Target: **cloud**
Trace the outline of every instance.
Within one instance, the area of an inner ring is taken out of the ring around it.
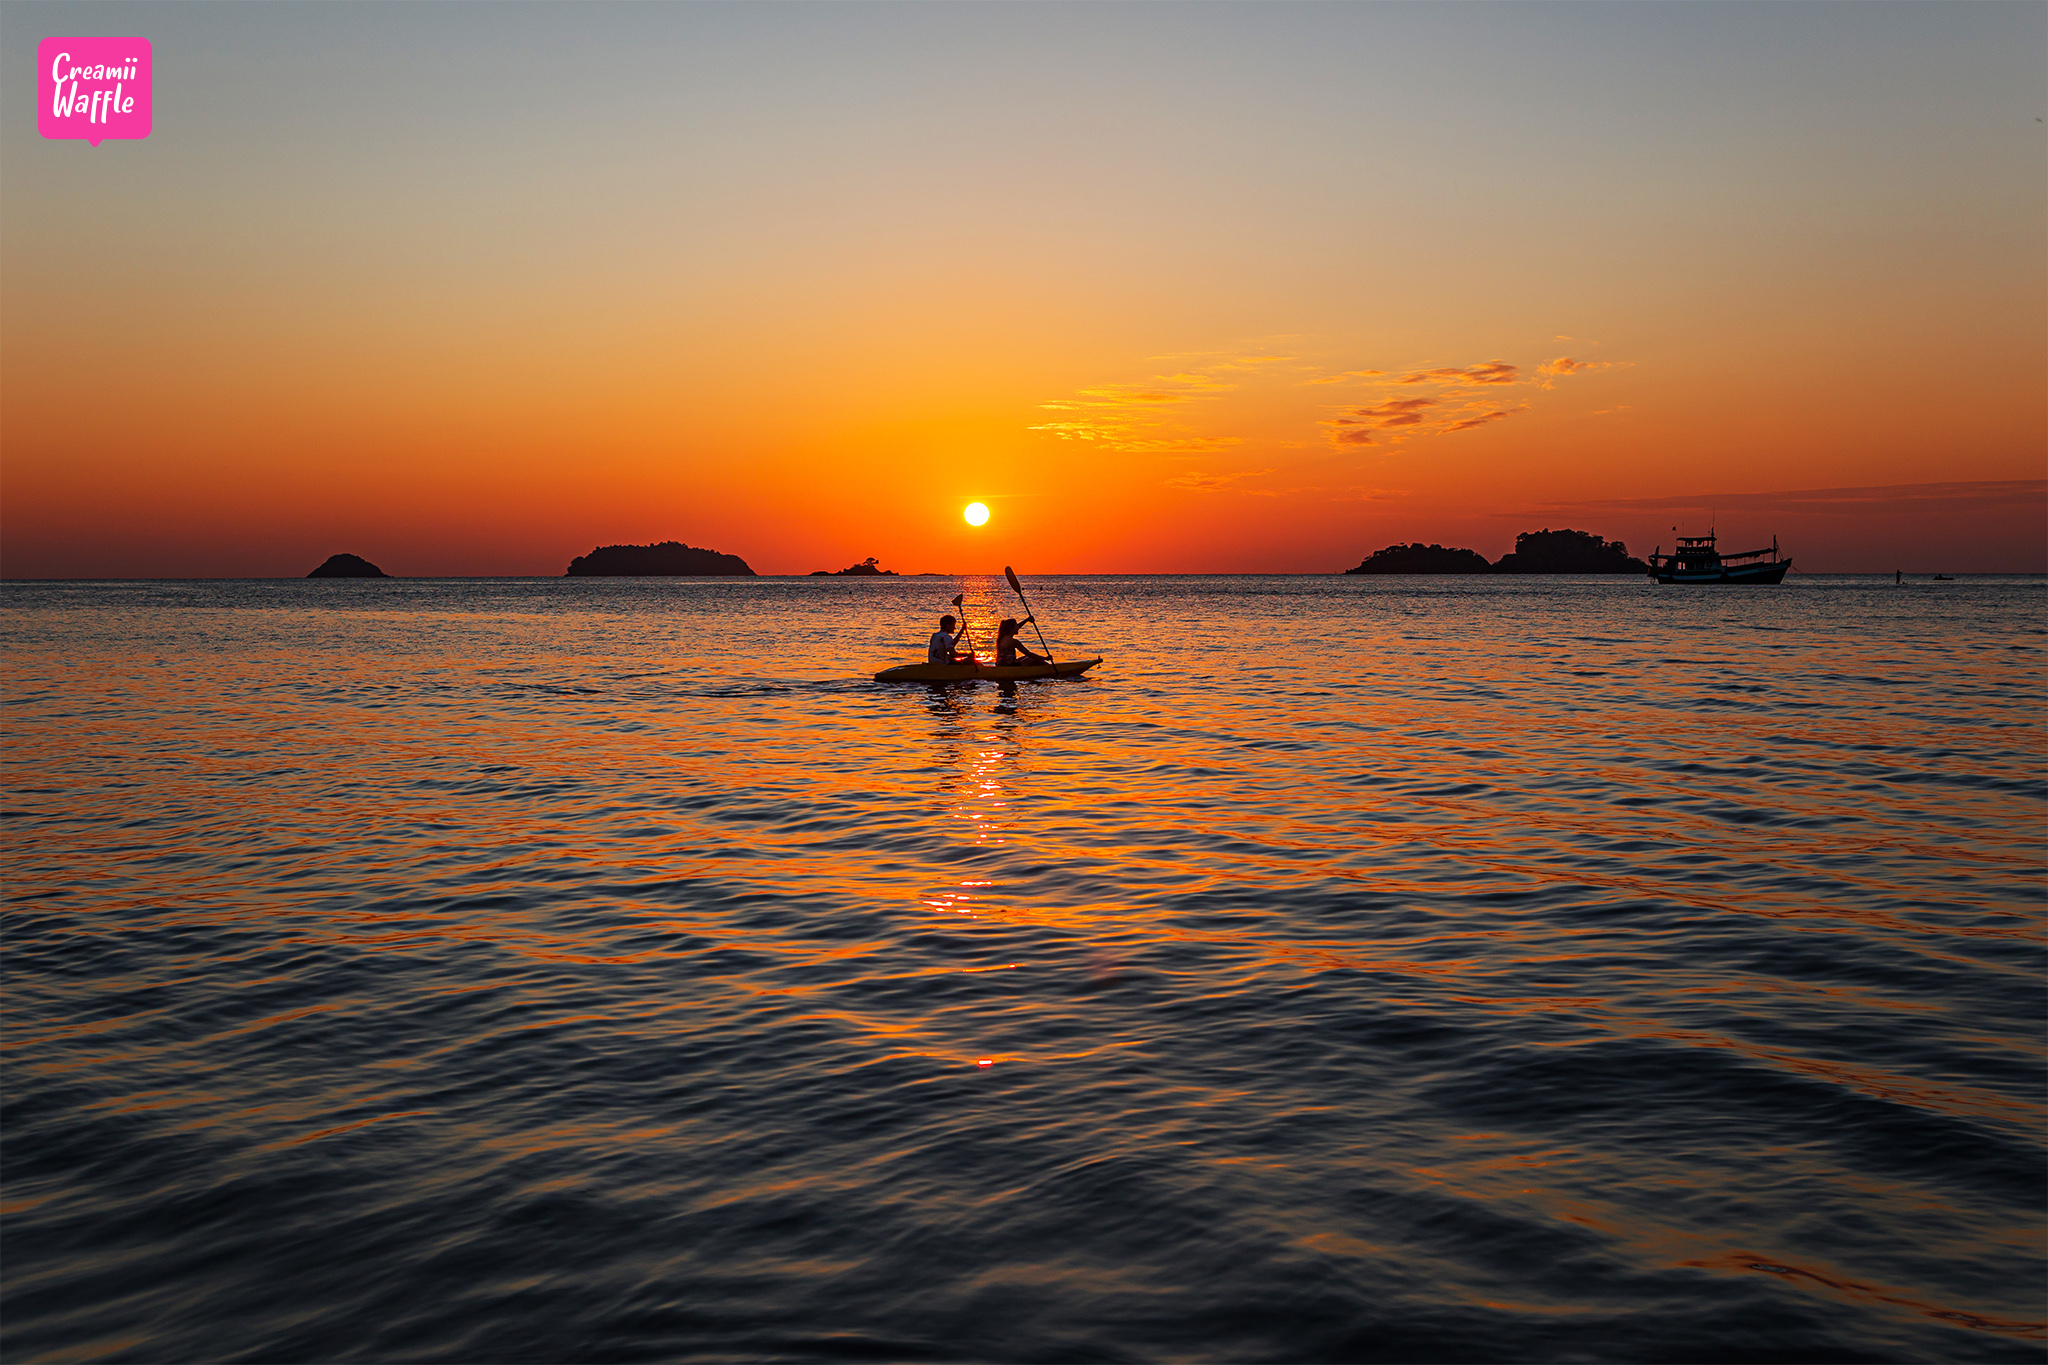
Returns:
[[[1193,491],[1217,491],[1236,481],[1272,473],[1271,468],[1227,473],[1212,473],[1192,472],[1174,477],[1165,481],[1165,486]]]
[[[1335,374],[1306,381],[1312,384],[1333,384],[1352,380],[1383,376],[1387,371],[1375,369],[1364,369]]]
[[[1552,388],[1558,378],[1593,370],[1630,367],[1628,362],[1596,362],[1576,360],[1568,356],[1562,356],[1537,366],[1537,373],[1545,377],[1541,386],[1547,390]]]
[[[1041,409],[1060,410],[1145,408],[1182,403],[1235,389],[1235,385],[1202,373],[1184,373],[1158,377],[1145,384],[1108,384],[1082,389],[1075,398],[1039,403]]]
[[[1462,368],[1448,367],[1410,372],[1397,382],[1405,385],[1426,383],[1472,385],[1514,384],[1519,378],[1519,366],[1497,359]]]
[[[1312,486],[1294,487],[1271,490],[1244,490],[1255,495],[1280,497],[1308,494],[1316,495],[1318,502],[1377,501],[1408,496],[1408,490],[1388,489],[1366,485],[1346,485],[1342,486]]]
[[[1506,409],[1479,402],[1467,403],[1442,413],[1429,411],[1440,406],[1440,399],[1419,397],[1389,400],[1373,406],[1352,409],[1348,414],[1325,420],[1333,445],[1373,445],[1372,430],[1387,431],[1395,444],[1416,435],[1443,435],[1474,429],[1526,409],[1526,404]]]
[[[1196,453],[1219,451],[1242,444],[1242,438],[1224,436],[1208,437],[1188,435],[1155,438],[1133,439],[1113,439],[1109,444],[1109,448],[1124,452],[1153,454]]]
[[[1428,398],[1393,399],[1376,406],[1354,409],[1351,418],[1338,418],[1340,425],[1354,425],[1364,421],[1382,427],[1394,427],[1418,425],[1425,421],[1423,410],[1436,405],[1436,400]]]
[[[1167,391],[1157,388],[1132,385],[1106,385],[1080,390],[1081,400],[1074,406],[1119,407],[1134,404],[1168,404],[1188,401],[1194,395]],[[1044,404],[1049,407],[1064,405]]]
[[[1028,430],[1046,432],[1060,439],[1067,440],[1102,441],[1114,439],[1128,431],[1127,427],[1099,423],[1081,422],[1054,422],[1030,426]]]
[[[1180,432],[1161,433],[1159,419],[1167,409],[1201,399],[1215,398],[1237,387],[1209,371],[1240,363],[1225,362],[1202,369],[1155,376],[1144,382],[1100,384],[1081,389],[1072,397],[1039,404],[1045,412],[1076,414],[1076,419],[1032,424],[1027,429],[1060,439],[1096,442],[1106,449],[1136,453],[1168,453],[1213,450],[1240,443],[1237,437],[1199,437]]]
[[[1072,421],[1035,424],[1026,429],[1046,433],[1058,439],[1096,442],[1106,449],[1124,452],[1150,454],[1198,453],[1222,450],[1242,443],[1241,438],[1228,436],[1200,436],[1184,433],[1161,436],[1137,436],[1131,424],[1112,422]]]

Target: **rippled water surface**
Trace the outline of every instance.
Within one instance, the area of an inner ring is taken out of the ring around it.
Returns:
[[[1014,612],[1001,580],[663,580],[7,584],[4,1351],[7,1360],[2042,1360],[2044,1271],[2043,580],[1797,579],[1775,589],[1682,590],[1626,579],[1054,578],[1028,584],[1056,649],[1106,657],[1081,681],[877,686],[871,672],[914,657],[950,595]]]

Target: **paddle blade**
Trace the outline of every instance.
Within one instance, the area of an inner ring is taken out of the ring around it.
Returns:
[[[1021,596],[1022,592],[1018,578],[1012,567],[1006,565],[1003,570],[1010,587]]]
[[[954,606],[964,606],[963,600],[964,594],[960,595],[956,595],[951,601]]]

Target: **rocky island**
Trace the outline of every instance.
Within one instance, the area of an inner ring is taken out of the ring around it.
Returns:
[[[1569,529],[1547,530],[1524,532],[1517,535],[1515,550],[1491,564],[1476,551],[1437,545],[1399,544],[1375,552],[1356,567],[1342,571],[1346,574],[1560,573],[1615,573],[1648,574],[1646,562],[1628,555],[1624,542],[1606,540],[1592,533]]]
[[[693,547],[674,541],[655,544],[602,546],[572,560],[564,576],[755,576],[755,571],[739,556]]]
[[[838,571],[816,570],[808,576],[896,576],[896,571],[878,568],[877,557],[870,556],[863,562]]]
[[[306,578],[386,578],[391,577],[374,564],[356,555],[345,553],[339,553],[331,556],[319,566],[307,574]]]

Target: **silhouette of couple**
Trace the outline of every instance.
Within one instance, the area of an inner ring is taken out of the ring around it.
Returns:
[[[1022,623],[1014,618],[1006,618],[999,624],[996,647],[996,664],[1003,667],[1050,663],[1049,658],[1030,650],[1018,641],[1017,633]],[[928,664],[961,664],[976,662],[971,647],[964,650],[956,649],[956,618],[949,614],[940,617],[939,628],[928,641]],[[1033,621],[1034,617],[1026,616],[1025,622]]]

